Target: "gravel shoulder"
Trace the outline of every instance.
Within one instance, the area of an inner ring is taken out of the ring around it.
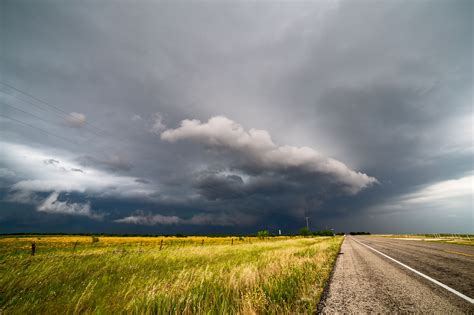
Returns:
[[[346,237],[341,249],[326,298],[321,303],[321,313],[326,314],[345,313],[414,313],[461,314],[474,313],[473,305],[408,270],[405,269],[358,243],[351,237]],[[359,238],[359,240],[369,245],[394,258],[399,260],[390,250],[392,240],[386,240]],[[462,274],[464,270],[453,276],[460,281],[470,281],[471,272]],[[418,263],[430,259],[429,255],[420,249]],[[403,251],[402,247],[407,245],[396,243],[398,252]],[[437,269],[437,273],[448,272],[448,277],[452,270]],[[463,258],[459,264],[465,263],[467,258],[474,258],[466,256],[456,255]],[[404,257],[405,260],[412,259],[416,250],[412,250],[411,256]],[[416,269],[416,265],[407,261],[401,261]],[[420,270],[431,277],[431,273]],[[450,265],[449,261],[443,265]]]

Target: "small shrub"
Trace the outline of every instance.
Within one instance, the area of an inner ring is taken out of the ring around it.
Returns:
[[[305,236],[309,236],[311,233],[311,231],[306,227],[304,227],[299,230],[300,235]]]
[[[257,237],[261,238],[259,239],[264,239],[264,238],[269,236],[269,234],[268,230],[262,230],[257,232]]]
[[[317,231],[313,232],[313,235],[318,236],[334,236],[334,232],[331,230],[319,230],[321,231]]]

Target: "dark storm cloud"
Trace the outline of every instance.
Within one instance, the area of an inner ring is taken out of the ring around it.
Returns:
[[[226,117],[214,117],[204,123],[194,120],[184,120],[180,127],[163,131],[161,139],[172,142],[187,140],[207,146],[209,153],[219,161],[217,165],[208,162],[207,170],[198,173],[193,180],[193,187],[199,195],[211,201],[240,202],[244,200],[257,206],[249,208],[235,204],[236,210],[260,217],[278,212],[283,213],[288,216],[298,216],[315,210],[314,205],[319,205],[330,196],[353,195],[377,182],[375,178],[353,171],[339,161],[323,156],[311,148],[303,147],[281,146],[274,144],[267,131],[252,129],[247,131],[240,125]],[[275,208],[273,203],[268,200],[279,200],[280,207]]]
[[[244,193],[244,183],[241,177],[236,175],[203,174],[196,179],[195,180],[194,186],[200,194],[206,198],[211,200],[224,199],[233,199],[242,197]]]
[[[393,220],[418,232],[426,228],[420,215],[433,210],[438,220],[430,220],[430,227],[438,227],[448,220],[450,231],[473,231],[472,202],[462,196],[460,205],[434,199],[421,203],[406,202],[415,194],[429,195],[435,187],[467,187],[473,169],[472,54],[473,1],[414,1],[262,2],[150,2],[118,4],[114,1],[70,3],[55,1],[3,0],[2,5],[0,72],[4,81],[62,110],[58,111],[2,84],[0,90],[1,114],[47,131],[47,133],[1,116],[1,146],[0,175],[8,200],[30,200],[31,208],[23,207],[22,217],[49,227],[123,231],[152,231],[155,224],[165,231],[214,231],[219,227],[248,226],[248,232],[264,226],[297,230],[308,212],[319,228],[328,223],[339,229],[378,227],[382,233]],[[218,115],[229,117],[248,133],[253,129],[267,132],[249,136],[254,145],[219,138],[219,146],[202,135],[161,140],[159,135],[187,119],[207,120]],[[10,211],[5,225],[23,228],[33,226]],[[50,213],[37,210],[55,192],[59,193],[56,206],[49,202]],[[89,213],[85,206],[89,201],[91,214],[111,213],[99,221],[90,216],[64,213]],[[63,193],[81,194],[81,200],[64,200]],[[50,159],[60,162],[46,165]],[[265,140],[267,134],[274,146]]]
[[[208,201],[208,206],[212,205],[214,209],[224,204],[231,208],[237,209],[242,213],[255,216],[262,222],[275,215],[282,215],[288,218],[298,219],[320,209],[321,205],[328,199],[346,195],[342,187],[330,183],[330,178],[318,177],[310,177],[305,174],[288,174],[282,175],[270,174],[248,177],[245,182],[237,175],[224,175],[219,173],[207,172],[205,174],[201,174],[194,179],[194,187],[198,193]]]

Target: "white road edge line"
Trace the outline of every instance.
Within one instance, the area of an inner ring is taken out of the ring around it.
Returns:
[[[404,267],[424,278],[451,292],[465,300],[473,304],[474,304],[474,299],[467,296],[444,284],[424,274],[389,256],[373,248],[372,247],[361,242],[352,237],[349,237],[353,240],[362,245],[383,256]]]

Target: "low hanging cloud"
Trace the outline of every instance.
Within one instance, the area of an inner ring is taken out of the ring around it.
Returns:
[[[180,224],[185,225],[218,226],[225,226],[248,225],[255,223],[257,219],[250,215],[239,213],[227,214],[229,213],[204,213],[196,214],[191,217],[186,219],[173,215],[174,216],[169,216],[158,214],[145,213],[142,211],[137,211],[135,214],[113,221],[118,223],[149,226],[160,225],[176,225]]]
[[[183,220],[176,216],[166,216],[158,214],[137,214],[129,216],[119,219],[115,220],[115,222],[120,223],[151,226],[156,225],[167,225],[180,224]]]
[[[269,133],[265,130],[251,129],[247,131],[239,124],[223,116],[211,117],[205,124],[198,120],[183,120],[178,128],[165,130],[161,135],[162,140],[170,142],[185,140],[203,144],[210,148],[216,149],[219,154],[227,154],[232,160],[228,169],[239,170],[247,174],[260,176],[266,174],[280,175],[286,177],[296,175],[302,177],[312,176],[325,179],[328,184],[339,185],[343,191],[349,194],[355,194],[368,187],[378,182],[377,179],[366,174],[352,170],[340,161],[324,156],[312,148],[283,145],[278,145],[273,142]]]
[[[132,121],[137,122],[142,120],[144,118],[140,117],[142,116],[138,114],[134,114],[131,119]]]
[[[158,112],[157,112],[153,114],[152,119],[152,126],[150,127],[149,132],[154,134],[159,135],[162,131],[166,129],[166,126],[163,121],[163,116]]]
[[[71,112],[66,118],[66,122],[69,126],[77,128],[83,127],[86,123],[86,115],[82,113],[75,112]]]
[[[90,217],[88,218],[99,220],[103,218],[104,215],[93,212],[89,202],[83,203],[74,203],[67,201],[62,201],[58,200],[59,196],[59,192],[53,192],[36,208],[40,212],[45,212],[55,214],[59,214]]]

